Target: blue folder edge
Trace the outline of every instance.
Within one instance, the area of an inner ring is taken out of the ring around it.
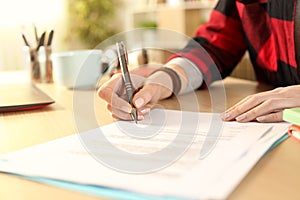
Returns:
[[[268,153],[282,142],[288,138],[290,137],[288,133],[285,133],[285,134],[272,144],[270,148],[268,149],[264,155],[266,155]]]
[[[38,182],[66,189],[84,193],[90,195],[96,196],[99,197],[116,199],[127,200],[141,200],[139,199],[148,200],[186,200],[183,198],[170,197],[162,196],[161,197],[155,196],[151,196],[133,192],[129,191],[111,188],[93,185],[88,185],[80,184],[72,182],[62,181],[54,179],[45,178],[32,176],[26,176],[18,174],[11,173],[7,173],[7,174],[11,174],[19,177]],[[264,155],[265,155],[286,139],[290,136],[286,133],[273,144]],[[1,164],[1,159],[0,162]]]
[[[41,183],[58,187],[79,192],[98,197],[115,199],[126,200],[139,200],[143,199],[144,200],[186,200],[188,199],[181,198],[162,196],[161,197],[157,196],[151,196],[149,195],[132,192],[130,191],[117,189],[94,185],[87,185],[64,181],[53,179],[39,177],[31,176],[26,176],[18,174],[10,173],[6,173],[16,176]]]

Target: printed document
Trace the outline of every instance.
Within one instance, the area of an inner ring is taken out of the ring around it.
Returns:
[[[102,127],[62,138],[14,152],[0,156],[0,171],[35,177],[39,177],[91,185],[101,186],[144,194],[151,196],[174,197],[189,199],[225,199],[274,143],[285,134],[289,123],[270,123],[266,124],[253,122],[248,123],[226,122],[221,121],[218,113],[204,113],[154,109],[146,119],[136,124],[134,122],[118,121]]]

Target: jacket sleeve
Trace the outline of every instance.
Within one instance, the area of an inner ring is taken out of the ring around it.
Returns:
[[[186,47],[170,57],[170,59],[177,57],[183,57],[193,62],[201,71],[204,77],[205,85],[208,85],[214,81],[229,75],[237,64],[240,61],[246,50],[246,44],[242,25],[238,13],[235,2],[235,0],[220,0],[214,9],[212,10],[209,21],[198,28],[193,39],[189,41]]]

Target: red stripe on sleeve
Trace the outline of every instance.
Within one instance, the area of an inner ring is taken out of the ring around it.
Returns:
[[[196,36],[200,36],[205,38],[213,45],[221,49],[226,51],[231,54],[236,55],[240,54],[241,50],[243,51],[247,47],[244,41],[244,37],[243,30],[241,24],[239,20],[225,15],[217,10],[212,10],[211,17],[209,23],[204,24],[204,25],[199,27],[196,32]]]
[[[290,21],[280,20],[272,17],[271,22],[273,31],[274,39],[275,44],[280,44],[276,47],[277,49],[277,58],[282,61],[296,68],[297,64],[296,63],[295,51],[294,30],[294,21]]]

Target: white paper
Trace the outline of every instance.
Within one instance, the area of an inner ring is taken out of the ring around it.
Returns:
[[[0,171],[69,181],[78,183],[104,186],[132,191],[151,195],[181,197],[196,199],[222,199],[226,198],[274,142],[286,133],[288,123],[265,124],[252,122],[250,123],[222,122],[217,114],[188,112],[165,110],[153,110],[147,119],[138,123],[120,121],[99,128],[75,135],[69,136],[25,149],[0,156]],[[151,166],[161,166],[154,169],[142,172],[144,168]],[[162,149],[172,149],[168,154],[160,154]],[[110,144],[120,150],[120,154],[110,148]],[[129,155],[139,155],[141,159],[134,160]],[[117,165],[105,163],[106,159]],[[203,147],[207,149],[202,155]],[[171,162],[165,163],[169,158]]]

